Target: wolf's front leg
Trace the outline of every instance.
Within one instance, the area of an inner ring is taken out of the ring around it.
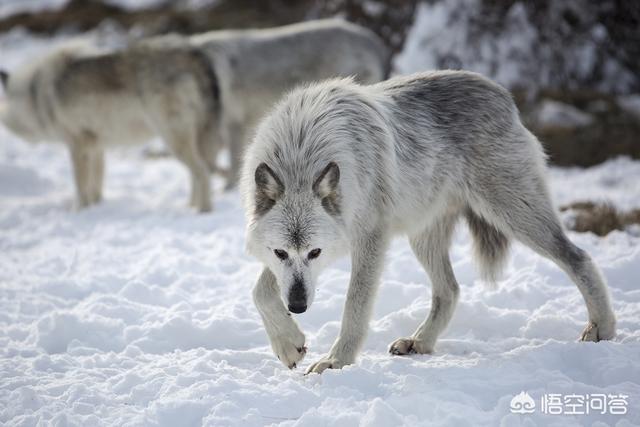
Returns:
[[[285,306],[280,296],[280,290],[275,277],[271,271],[265,266],[253,291],[254,302],[261,316],[273,350],[281,362],[290,369],[295,368],[297,363],[304,358],[306,352],[305,337]]]
[[[104,151],[102,147],[96,146],[92,151],[90,158],[90,173],[91,177],[90,192],[90,201],[92,204],[99,203],[102,199],[102,192],[104,176]]]
[[[92,175],[96,172],[91,169],[92,164],[91,160],[92,154],[92,150],[85,141],[73,141],[69,146],[71,157],[73,174],[76,191],[76,208],[81,209],[89,206],[95,202],[92,196]]]
[[[381,230],[376,230],[357,241],[352,250],[352,272],[343,314],[341,329],[338,337],[328,355],[309,367],[307,373],[321,373],[328,368],[339,369],[346,365],[354,363],[367,335],[375,295],[379,282],[388,241],[386,234]]]

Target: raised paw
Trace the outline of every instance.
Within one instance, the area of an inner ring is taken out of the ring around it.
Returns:
[[[615,335],[615,328],[614,323],[606,327],[600,326],[593,322],[589,322],[581,334],[580,341],[584,341],[597,342],[601,340],[607,340],[612,339]]]
[[[290,369],[296,368],[297,364],[305,357],[307,351],[304,334],[300,333],[290,337],[278,337],[271,342],[274,352],[281,362]]]
[[[423,354],[428,354],[432,353],[432,349],[428,346],[423,343],[412,338],[400,338],[395,341],[390,345],[389,349],[389,353],[393,355]]]

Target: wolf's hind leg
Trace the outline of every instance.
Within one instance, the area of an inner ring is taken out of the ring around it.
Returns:
[[[219,167],[217,160],[220,149],[227,145],[225,136],[223,130],[217,123],[208,124],[199,135],[198,142],[198,148],[200,155],[205,161],[211,174],[216,174],[224,178],[227,183],[232,179],[232,171],[228,168]]]
[[[242,156],[244,147],[247,143],[246,138],[246,128],[247,124],[237,121],[231,121],[227,125],[227,142],[230,154],[230,168],[229,175],[225,189],[230,190],[236,187],[239,179],[242,161]]]
[[[273,350],[281,362],[290,369],[295,368],[297,363],[303,359],[306,353],[305,338],[299,327],[285,307],[280,295],[280,291],[275,277],[271,271],[265,266],[253,291],[254,302],[261,316]]]
[[[212,123],[206,123],[203,128],[198,134],[197,148],[201,157],[205,162],[211,173],[217,173],[226,177],[227,171],[221,168],[217,165],[217,159],[219,151],[224,145],[224,140],[217,120]]]
[[[392,343],[389,349],[390,354],[403,355],[414,353],[425,354],[432,352],[438,337],[446,328],[453,314],[459,293],[459,287],[453,272],[448,253],[452,235],[457,219],[457,215],[444,216],[436,221],[420,234],[410,237],[410,244],[416,256],[430,277],[432,284],[432,300],[430,313],[427,318],[409,338],[401,338]]]
[[[209,212],[212,208],[210,189],[210,180],[209,169],[205,161],[198,150],[196,138],[190,136],[188,132],[172,132],[165,139],[175,156],[179,160],[188,168],[191,178],[191,184],[190,205],[194,206],[199,212]]]
[[[540,254],[552,260],[569,275],[583,296],[588,310],[589,322],[580,338],[586,341],[596,341],[613,338],[615,334],[615,319],[606,285],[599,271],[588,254],[570,241],[566,235],[553,209],[543,177],[537,176],[529,179],[535,184],[529,187],[513,180],[508,191],[493,191],[486,200],[491,204],[487,212],[497,226],[516,238]]]

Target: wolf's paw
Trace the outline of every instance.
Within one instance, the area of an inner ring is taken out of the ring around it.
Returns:
[[[583,331],[580,337],[580,341],[586,341],[597,342],[601,340],[609,340],[615,338],[615,322],[610,322],[599,325],[593,322],[589,322]]]
[[[271,344],[274,352],[281,362],[290,369],[295,368],[300,361],[305,357],[307,349],[305,345],[305,337],[303,333],[298,330],[288,336],[280,336],[272,340]]]
[[[412,338],[400,338],[395,341],[390,345],[389,349],[389,353],[393,355],[423,354],[428,354],[432,353],[433,349],[422,342],[416,340]]]
[[[330,355],[327,355],[318,361],[314,363],[307,369],[306,374],[314,373],[321,374],[324,370],[329,369],[340,369],[349,363],[344,363],[338,360],[337,358]]]

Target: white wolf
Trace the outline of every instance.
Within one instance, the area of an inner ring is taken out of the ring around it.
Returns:
[[[209,173],[216,170],[216,156],[221,147],[228,144],[232,153],[231,186],[239,170],[239,160],[247,130],[285,91],[302,82],[340,76],[356,76],[362,82],[376,82],[384,78],[388,61],[387,52],[379,38],[366,29],[338,20],[322,20],[263,30],[217,31],[191,37],[173,35],[151,38],[119,51],[101,51],[87,43],[71,43],[11,73],[0,73],[7,97],[0,107],[0,120],[15,133],[32,142],[54,141],[67,143],[71,153],[79,208],[101,201],[104,164],[103,148],[113,145],[140,143],[159,135],[178,159],[188,167],[191,177],[191,204],[199,211],[211,210]]]
[[[78,207],[85,207],[101,201],[104,169],[104,150],[106,146],[142,143],[157,135],[162,137],[175,156],[188,167],[192,179],[191,204],[199,211],[211,210],[209,175],[215,165],[206,161],[214,155],[207,155],[207,150],[213,150],[217,136],[220,111],[220,88],[214,71],[207,56],[178,37],[167,36],[139,43],[125,50],[114,52],[101,52],[88,43],[73,42],[58,48],[41,58],[3,77],[7,100],[0,108],[0,120],[13,132],[31,142],[51,141],[65,143],[70,149]]]
[[[246,154],[241,184],[247,215],[247,249],[265,265],[254,291],[254,299],[277,357],[288,367],[293,367],[305,356],[305,337],[289,313],[303,313],[313,302],[316,279],[320,270],[339,255],[350,252],[352,269],[340,333],[328,355],[308,368],[308,372],[319,372],[353,363],[364,340],[389,238],[398,233],[408,235],[412,249],[430,277],[433,286],[431,312],[411,337],[398,339],[390,347],[391,354],[430,353],[452,316],[459,290],[448,255],[452,232],[460,216],[466,218],[475,242],[475,254],[485,279],[494,280],[507,254],[509,241],[515,238],[556,263],[572,278],[585,299],[590,319],[580,339],[594,342],[615,336],[615,318],[605,283],[590,257],[568,240],[552,206],[545,177],[545,156],[538,140],[521,124],[516,106],[507,90],[472,72],[441,71],[396,78],[371,86],[361,86],[348,79],[327,81],[290,92],[261,124]]]

